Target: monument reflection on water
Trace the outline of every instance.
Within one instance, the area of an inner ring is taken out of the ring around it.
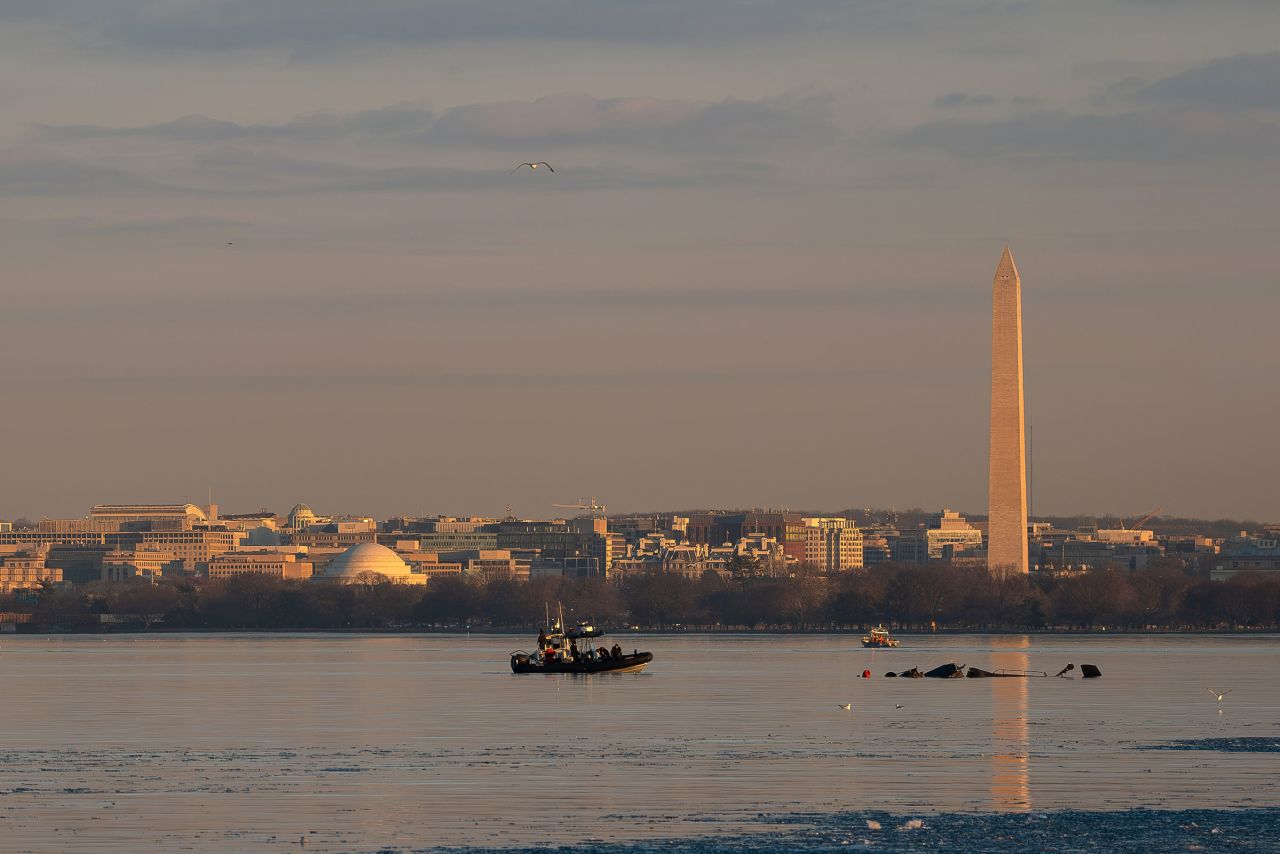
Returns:
[[[992,743],[990,788],[992,808],[1002,811],[1028,811],[1032,807],[1029,770],[1028,703],[1029,680],[1017,678],[990,680],[992,700]],[[1028,653],[1030,638],[1026,636],[993,639],[990,659],[993,670],[1002,669],[1024,671],[1029,667]]]

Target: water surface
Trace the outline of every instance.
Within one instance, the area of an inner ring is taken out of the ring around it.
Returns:
[[[0,733],[0,813],[7,851],[282,851],[306,836],[308,851],[414,849],[434,845],[512,846],[671,837],[754,830],[776,814],[875,810],[922,817],[941,812],[1280,807],[1275,755],[1253,750],[1146,750],[1146,746],[1211,739],[1274,739],[1280,686],[1271,676],[1280,639],[1255,636],[979,636],[905,637],[902,649],[865,651],[852,636],[622,636],[621,645],[652,650],[657,658],[647,673],[588,677],[512,675],[506,657],[523,639],[498,636],[228,635],[36,636],[0,639],[0,670],[6,725]],[[1068,662],[1097,664],[1105,675],[1099,680],[888,680],[883,672],[946,663],[1055,672]],[[1205,688],[1233,690],[1219,704]]]

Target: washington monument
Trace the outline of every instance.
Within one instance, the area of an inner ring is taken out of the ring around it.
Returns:
[[[1006,246],[996,270],[993,285],[991,403],[990,418],[988,565],[990,572],[1028,572],[1027,500],[1020,277],[1010,250]]]

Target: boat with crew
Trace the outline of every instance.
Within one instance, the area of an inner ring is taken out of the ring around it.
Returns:
[[[862,637],[862,643],[863,647],[872,648],[897,648],[899,645],[899,641],[891,637],[888,631],[882,624],[870,630],[869,634]]]
[[[548,618],[546,626],[540,630],[536,653],[519,650],[512,653],[510,661],[513,674],[538,673],[583,674],[640,672],[654,659],[652,653],[635,650],[627,655],[616,642],[611,648],[593,646],[592,640],[606,633],[587,622],[581,622],[565,631],[562,614],[553,621]],[[584,642],[581,648],[578,641]]]

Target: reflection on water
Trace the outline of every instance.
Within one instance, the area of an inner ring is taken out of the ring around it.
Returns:
[[[646,673],[595,677],[515,676],[507,669],[508,651],[528,638],[322,635],[102,636],[98,637],[5,637],[0,643],[0,683],[6,687],[6,725],[0,729],[0,850],[14,851],[131,852],[276,851],[306,835],[308,852],[418,848],[431,844],[523,845],[697,834],[755,822],[757,813],[885,809],[898,812],[1272,806],[1280,802],[1273,754],[1130,750],[1172,739],[1275,737],[1280,681],[1255,678],[1270,668],[1280,647],[1276,638],[904,636],[900,650],[863,650],[852,636],[666,636],[619,642],[653,650],[657,659]],[[886,679],[880,674],[950,661],[991,669],[1057,670],[1068,661],[1101,665],[1103,679]],[[1202,689],[1207,683],[1234,689],[1221,706]]]
[[[1028,680],[1019,678],[991,680],[993,749],[991,768],[991,808],[1000,811],[1028,811],[1032,807],[1030,786],[1028,724]],[[1027,671],[1030,666],[1026,651],[1030,646],[1030,638],[1026,636],[993,639],[990,660],[993,670]]]

